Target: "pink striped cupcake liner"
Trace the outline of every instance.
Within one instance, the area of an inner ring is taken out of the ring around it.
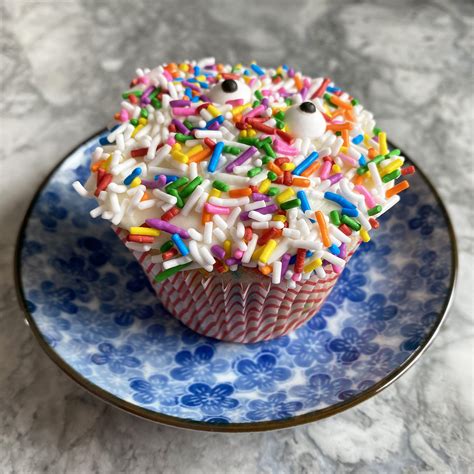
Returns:
[[[336,283],[340,274],[334,271],[330,265],[325,266],[326,278],[320,279],[316,274],[303,282],[298,282],[293,290],[284,282],[274,285],[270,279],[261,279],[255,271],[243,270],[221,274],[206,274],[201,270],[183,271],[160,283],[155,283],[154,278],[161,270],[161,266],[152,262],[149,253],[132,252],[145,271],[164,307],[176,318],[189,328],[202,335],[230,342],[251,343],[280,337],[296,329],[315,315]],[[354,254],[360,242],[354,242],[348,254],[346,261]],[[116,229],[117,234],[124,242],[127,233]]]

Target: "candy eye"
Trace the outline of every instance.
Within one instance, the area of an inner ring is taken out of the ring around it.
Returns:
[[[323,116],[316,107],[313,102],[305,101],[299,105],[291,107],[285,114],[286,122],[290,132],[293,136],[301,138],[318,138],[323,135],[326,129],[326,122]]]
[[[250,88],[241,80],[225,79],[214,86],[210,91],[209,96],[213,102],[223,104],[230,100],[236,100],[241,99],[245,104],[250,100],[251,94]]]

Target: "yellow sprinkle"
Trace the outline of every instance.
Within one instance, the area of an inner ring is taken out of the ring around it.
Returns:
[[[295,164],[291,162],[287,163],[283,163],[281,166],[281,169],[284,171],[291,171],[295,168]]]
[[[139,186],[141,183],[141,179],[139,177],[135,177],[131,182],[130,184],[130,188],[133,188]]]
[[[148,120],[146,118],[142,117],[138,120],[138,123],[142,125],[146,125],[148,122]]]
[[[110,155],[105,162],[101,164],[100,168],[104,169],[104,170],[108,171],[112,159],[112,155]]]
[[[232,113],[234,116],[242,112],[246,109],[252,105],[250,103],[246,103],[239,106],[235,107],[232,109]]]
[[[247,137],[248,133],[247,135],[247,130],[242,130],[240,134],[241,137]]]
[[[160,235],[160,231],[158,229],[143,227],[131,227],[130,230],[130,234],[135,235],[144,235],[151,236],[155,237]]]
[[[272,219],[273,221],[277,221],[286,222],[287,220],[286,216],[282,215],[275,215]]]
[[[207,80],[207,79],[204,75],[200,75],[196,77],[197,80],[202,82],[206,82]]]
[[[362,228],[361,228],[359,232],[361,239],[362,237],[363,242],[367,242],[370,241],[370,236],[366,229]]]
[[[232,242],[230,240],[226,240],[223,246],[226,253],[226,257],[230,257]]]
[[[189,66],[187,64],[183,63],[179,65],[179,69],[185,72],[187,72],[189,70]]]
[[[143,128],[143,124],[138,124],[140,125],[137,125],[131,135],[131,139],[132,137],[133,139],[138,132],[139,131]]]
[[[343,146],[341,146],[340,151],[341,152],[345,154],[347,153],[348,149],[347,147]]]
[[[172,147],[172,151],[181,151],[182,149],[182,147],[180,143],[176,142]]]
[[[396,170],[402,166],[403,164],[403,160],[401,159],[395,159],[394,161],[385,167],[380,170],[381,171],[381,175],[382,177]]]
[[[332,170],[334,173],[338,173],[341,172],[341,167],[339,165],[335,164],[332,166]]]
[[[221,115],[221,112],[212,104],[208,106],[207,109],[211,114],[213,117],[217,117],[217,116]]]
[[[252,260],[258,260],[265,247],[266,246],[261,246],[260,248],[256,249],[252,255]]]
[[[267,263],[268,260],[277,245],[277,241],[273,239],[270,239],[263,248],[263,250],[260,255],[258,260],[262,263]]]
[[[179,151],[173,151],[172,150],[171,155],[175,160],[184,164],[187,164],[189,161],[189,159],[187,155]]]
[[[256,136],[257,133],[256,132],[254,129],[249,129],[247,135],[249,136],[247,137],[252,137]]]
[[[262,181],[258,189],[259,193],[266,193],[270,187],[272,182],[271,181],[270,179],[266,179]]]
[[[291,188],[287,188],[287,189],[275,197],[279,205],[280,204],[292,198],[295,194],[294,190]]]
[[[307,264],[303,269],[304,273],[309,273],[311,272],[322,265],[322,261],[321,258],[316,258]]]
[[[211,188],[213,189],[209,192],[209,198],[213,197],[217,197],[217,198],[221,196],[221,191],[215,188]]]
[[[382,155],[386,155],[388,152],[386,137],[386,133],[385,132],[381,132],[378,134],[379,146],[379,154]]]
[[[200,144],[197,145],[193,147],[187,152],[187,156],[190,158],[191,158],[196,154],[200,152],[204,149],[202,145]]]

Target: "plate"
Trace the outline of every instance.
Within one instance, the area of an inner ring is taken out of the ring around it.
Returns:
[[[363,245],[350,262],[321,310],[306,324],[291,334],[271,341],[247,345],[222,342],[197,335],[177,321],[161,306],[140,267],[103,219],[90,219],[88,211],[95,206],[94,201],[80,198],[70,186],[73,181],[87,179],[91,153],[105,132],[101,132],[77,148],[60,163],[39,189],[27,213],[19,235],[16,252],[16,277],[19,299],[30,327],[42,347],[58,366],[83,387],[108,402],[136,415],[173,426],[210,431],[260,431],[293,426],[330,416],[355,405],[378,393],[405,372],[419,357],[433,340],[446,316],[453,292],[457,265],[454,233],[444,205],[425,175],[420,170],[411,180],[411,188],[402,194],[401,203],[381,219],[381,227],[370,242]]]

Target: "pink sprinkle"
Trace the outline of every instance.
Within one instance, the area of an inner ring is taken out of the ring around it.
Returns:
[[[366,205],[369,209],[374,207],[376,206],[376,202],[370,192],[362,185],[356,185],[354,188],[355,190],[364,196]]]
[[[145,84],[145,85],[149,83],[149,80],[148,76],[142,75],[144,76],[140,76],[137,81],[139,83]]]
[[[265,110],[265,108],[263,105],[259,105],[259,106],[253,109],[249,112],[243,116],[243,121],[247,120],[249,118],[256,116]]]
[[[168,138],[166,143],[171,146],[173,146],[176,142],[175,138],[171,136],[168,137],[170,138]]]
[[[129,116],[127,110],[125,109],[121,109],[120,114],[120,119],[123,123],[124,122],[128,120],[129,120]]]
[[[302,277],[301,273],[294,273],[292,276],[292,280],[295,282],[297,282],[301,280],[301,275]]]
[[[250,88],[256,83],[257,79],[257,77],[255,77],[251,79],[248,85],[249,85]]]
[[[332,269],[334,273],[339,274],[342,272],[342,267],[332,264]]]
[[[324,162],[320,169],[320,176],[321,180],[323,180],[328,179],[332,166],[332,162],[329,160]]]
[[[263,89],[265,90],[261,90],[262,95],[266,97],[270,96],[271,95],[271,91],[267,89]]]
[[[187,116],[196,115],[196,108],[192,107],[180,107],[178,108],[172,108],[172,111],[173,115],[178,116]]]
[[[236,250],[234,253],[234,258],[239,259],[241,259],[243,256],[244,252],[240,250]]]
[[[296,149],[287,145],[284,141],[278,138],[276,138],[273,143],[273,147],[276,152],[285,155],[290,156],[294,156],[298,155],[299,151]]]
[[[226,215],[230,214],[230,208],[227,207],[217,206],[210,203],[206,203],[204,207],[206,212],[213,214],[219,214]]]
[[[168,81],[173,81],[173,78],[171,74],[166,70],[165,71],[164,69],[163,74]]]
[[[243,99],[234,99],[230,100],[227,100],[226,103],[232,105],[233,107],[243,105],[244,102]]]
[[[309,77],[305,77],[303,82],[304,86],[308,88],[308,90],[311,86],[311,79],[310,81]]]
[[[338,153],[340,154],[338,156],[344,161],[354,167],[358,167],[359,165],[359,163],[353,158],[349,156],[342,153]]]

